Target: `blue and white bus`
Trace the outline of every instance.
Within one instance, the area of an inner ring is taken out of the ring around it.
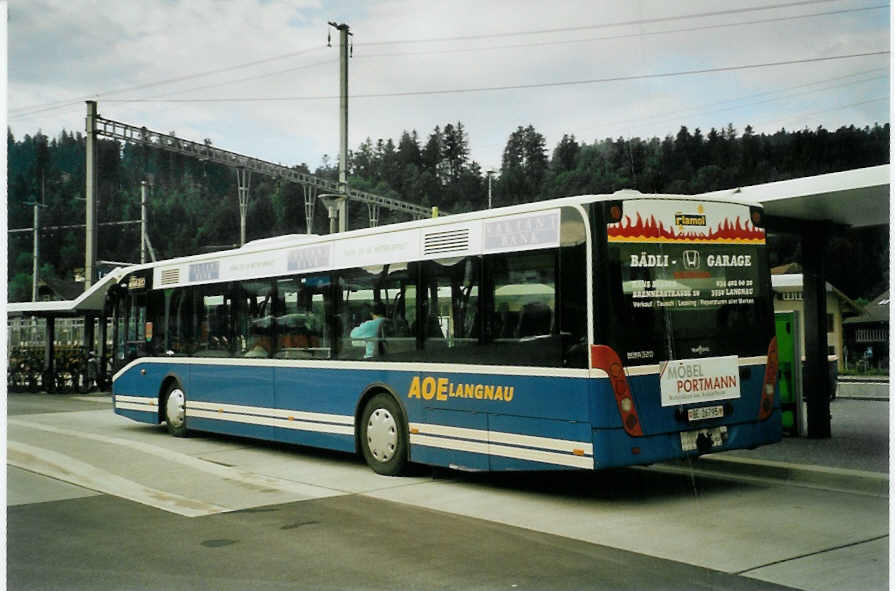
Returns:
[[[653,462],[775,442],[781,438],[780,404],[776,391],[777,364],[762,208],[745,203],[625,191],[605,196],[580,196],[321,236],[296,235],[253,241],[236,250],[186,257],[128,268],[109,292],[117,366],[113,389],[116,414],[151,424],[165,423],[172,435],[208,431],[360,453],[377,473],[398,474],[411,462],[469,470],[597,469]],[[363,338],[351,337],[351,330],[368,321]]]

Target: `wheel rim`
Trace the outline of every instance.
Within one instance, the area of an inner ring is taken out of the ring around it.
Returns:
[[[377,408],[371,414],[368,420],[366,432],[367,443],[371,456],[379,462],[388,462],[394,457],[397,450],[398,434],[397,422],[391,413],[383,408]]]
[[[182,389],[176,388],[169,393],[166,404],[166,417],[169,424],[175,428],[179,428],[184,424],[185,412],[185,396]]]

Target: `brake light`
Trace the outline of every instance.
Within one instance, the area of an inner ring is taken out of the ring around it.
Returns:
[[[591,364],[593,368],[602,370],[608,375],[617,403],[618,409],[625,431],[632,436],[642,436],[643,434],[633,397],[620,359],[617,353],[609,347],[604,345],[591,345]]]
[[[770,417],[773,411],[775,389],[778,372],[778,359],[777,340],[774,336],[770,342],[768,351],[766,368],[762,386],[761,399],[758,416],[759,420],[764,420]]]

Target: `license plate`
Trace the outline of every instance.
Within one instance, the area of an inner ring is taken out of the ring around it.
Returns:
[[[724,417],[724,407],[719,405],[719,406],[700,407],[688,409],[687,413],[689,422],[698,421],[707,419],[720,418]]]
[[[701,435],[706,438],[710,439],[712,448],[719,447],[725,443],[728,435],[726,426],[716,428],[699,430],[695,431],[681,432],[680,435],[682,451],[692,451],[698,449],[697,441]]]

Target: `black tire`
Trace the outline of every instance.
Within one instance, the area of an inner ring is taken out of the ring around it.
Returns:
[[[187,433],[187,424],[185,411],[186,401],[186,395],[184,390],[179,384],[175,382],[168,387],[163,397],[162,413],[162,417],[166,424],[167,429],[170,434],[176,437],[185,437]]]
[[[361,450],[368,465],[379,474],[390,476],[398,475],[404,472],[408,463],[408,432],[402,409],[392,396],[381,392],[369,400],[363,411],[359,433]]]

